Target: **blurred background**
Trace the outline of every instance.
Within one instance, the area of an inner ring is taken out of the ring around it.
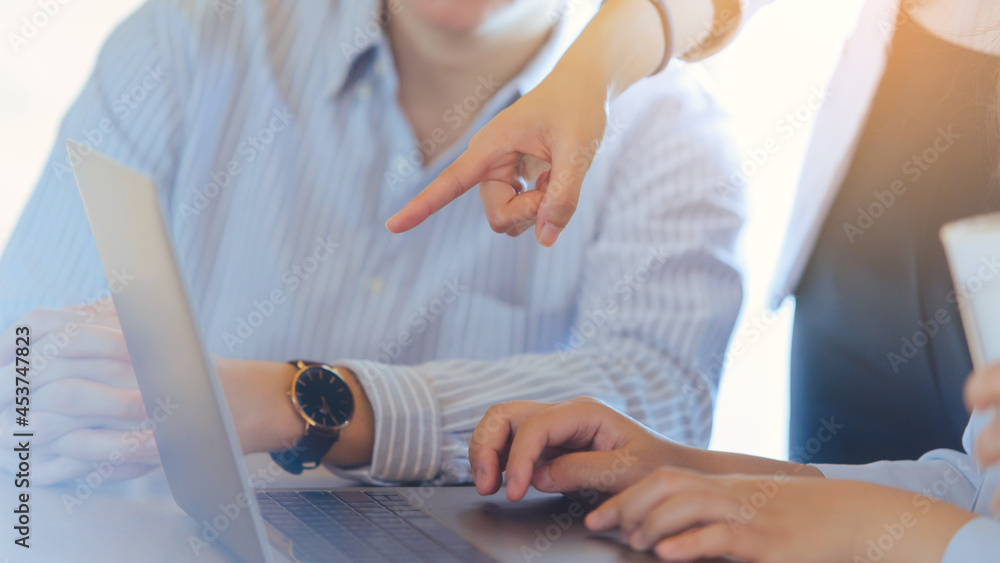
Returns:
[[[735,131],[742,150],[751,214],[744,240],[747,277],[747,299],[733,340],[742,343],[741,352],[720,359],[725,365],[712,442],[712,448],[780,458],[787,458],[788,376],[791,304],[774,314],[765,309],[767,291],[788,216],[814,112],[808,106],[811,96],[824,90],[841,49],[861,6],[861,0],[777,0],[757,13],[734,44],[707,62],[698,64],[733,114]],[[30,18],[41,9],[35,0],[4,0],[0,5],[0,30],[5,40],[0,47],[0,188],[0,252],[5,244],[53,146],[59,122],[89,76],[102,42],[114,27],[141,4],[142,0],[67,1],[27,43],[14,48],[8,34],[21,32],[22,18]],[[762,159],[762,146],[773,138],[778,150]]]

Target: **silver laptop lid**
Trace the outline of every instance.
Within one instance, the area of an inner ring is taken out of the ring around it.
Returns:
[[[216,539],[248,563],[269,561],[263,528],[232,421],[212,363],[203,345],[159,206],[155,184],[148,178],[78,143],[67,141],[71,154],[84,155],[73,167],[93,235],[109,284],[115,270],[135,276],[124,290],[112,295],[147,412],[154,412],[160,400],[176,405],[176,409],[153,429],[170,490],[178,505],[198,522],[198,532],[188,539],[194,555]]]

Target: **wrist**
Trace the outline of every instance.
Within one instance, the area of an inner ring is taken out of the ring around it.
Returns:
[[[896,541],[892,549],[885,552],[884,563],[938,563],[942,560],[955,535],[969,522],[980,516],[946,501],[872,484],[867,491],[867,500],[874,509],[864,523],[867,533],[856,534],[859,540],[854,550],[860,554],[871,548],[868,541],[887,532],[889,524],[905,530],[905,534]],[[892,509],[879,509],[891,505]]]
[[[592,77],[610,98],[614,98],[638,80],[653,73],[670,54],[670,41],[667,37],[657,9],[650,0],[608,0],[559,62],[554,73],[562,67],[576,77]]]
[[[683,469],[705,474],[713,474],[717,472],[712,470],[712,453],[707,450],[671,442],[667,443],[674,462],[667,464]]]
[[[734,10],[724,8],[720,13],[716,13],[719,2],[711,0],[663,0],[669,12],[672,35],[672,56],[689,60],[700,60],[703,49],[725,43],[732,30],[728,27],[716,29],[717,19],[729,26],[738,25],[742,15],[739,1],[723,2],[734,5]],[[695,54],[694,59],[688,58]]]
[[[289,449],[297,444],[305,434],[306,422],[294,406],[289,394],[297,368],[285,362],[256,361],[215,358],[215,363],[242,449],[245,454],[263,452],[276,452]],[[345,381],[351,390],[355,404],[354,413],[349,424],[341,431],[337,441],[324,458],[324,463],[345,467],[353,467],[370,463],[374,440],[374,415],[369,401],[356,376],[349,370],[341,368]]]
[[[288,395],[296,371],[295,367],[283,362],[254,361],[216,358],[215,363],[243,452],[247,454],[261,452],[281,451],[297,443],[305,432],[305,422],[295,409]]]
[[[822,478],[826,477],[818,469],[812,466],[798,463],[727,452],[722,452],[682,445],[672,444],[673,451],[672,455],[676,461],[671,465],[708,475],[727,475],[731,474],[764,475],[784,474],[788,476]]]
[[[374,446],[374,413],[368,398],[356,375],[352,371],[341,366],[338,370],[343,374],[345,382],[351,390],[354,401],[354,412],[348,425],[341,430],[337,441],[331,448],[323,460],[324,464],[345,468],[363,466],[371,463]]]

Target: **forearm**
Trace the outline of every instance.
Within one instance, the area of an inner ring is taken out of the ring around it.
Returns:
[[[569,48],[553,71],[553,76],[570,75],[576,77],[585,77],[586,83],[606,90],[612,100],[638,80],[654,72],[665,58],[670,56],[671,40],[666,36],[657,10],[650,0],[609,0]]]
[[[216,358],[216,365],[244,453],[271,452],[287,450],[299,442],[305,432],[305,421],[294,407],[289,394],[296,368],[284,362],[254,361]],[[323,460],[325,464],[341,467],[365,466],[371,462],[374,431],[374,418],[372,409],[364,390],[353,373],[348,372],[346,379],[355,397],[355,410],[350,424],[341,431],[339,438]]]
[[[687,447],[680,450],[678,465],[684,468],[711,475],[720,475],[737,474],[771,476],[779,474],[786,475],[790,477],[817,477],[822,478],[823,474],[815,467],[803,464],[735,453],[710,451],[701,449]]]
[[[665,58],[682,55],[687,50],[699,44],[699,38],[712,28],[714,9],[712,0],[667,0],[672,36],[667,38],[657,9],[650,0],[608,0],[564,56],[553,72],[555,76],[567,75],[581,79],[593,87],[605,89],[611,100],[640,79],[654,72]]]

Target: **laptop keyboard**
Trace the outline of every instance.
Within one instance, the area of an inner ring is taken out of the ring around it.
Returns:
[[[434,519],[396,492],[372,490],[368,491],[288,491],[258,492],[257,498],[263,518],[292,542],[294,558],[303,563],[352,561],[365,562],[476,562],[495,561],[460,536]]]

